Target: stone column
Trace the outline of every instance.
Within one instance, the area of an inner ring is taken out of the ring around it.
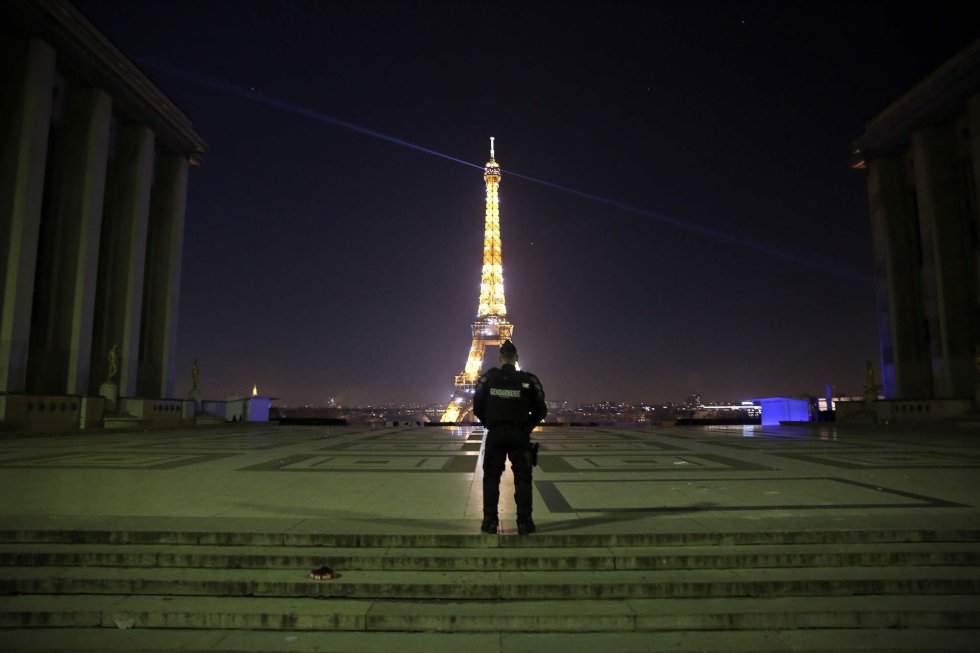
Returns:
[[[919,218],[923,249],[924,286],[932,347],[935,396],[939,398],[964,398],[973,396],[974,360],[974,341],[977,321],[971,224],[963,199],[968,190],[964,185],[965,175],[958,169],[955,136],[951,125],[929,127],[914,133],[912,139]]]
[[[886,398],[931,398],[933,394],[930,348],[926,323],[921,274],[921,245],[914,193],[906,179],[905,160],[901,157],[883,157],[869,161],[868,188],[875,257],[875,269],[879,311],[879,334],[882,350],[882,374]]]
[[[149,203],[154,161],[154,136],[152,131],[140,125],[126,125],[119,128],[117,136],[117,149],[109,167],[99,250],[99,265],[89,387],[92,394],[98,394],[100,385],[107,377],[109,352],[113,345],[119,345],[119,376],[116,380],[120,397],[135,396],[138,348]]]
[[[175,369],[175,354],[182,247],[188,168],[187,156],[170,153],[160,157],[157,166],[157,179],[152,193],[147,248],[141,328],[138,390],[142,397],[173,397]]]
[[[55,65],[55,51],[39,40],[8,40],[0,48],[7,79],[2,90],[0,110],[0,283],[0,393],[21,392],[25,389],[34,276],[50,122]]]
[[[99,244],[111,120],[111,98],[101,90],[70,85],[64,99],[64,117],[59,129],[59,136],[52,143],[46,206],[39,246],[36,294],[33,308],[28,385],[29,391],[41,394],[87,394]]]
[[[977,222],[976,226],[980,229],[980,92],[969,100],[968,116],[970,137],[970,156],[972,163],[974,199],[974,207],[975,213],[974,218]]]
[[[973,228],[975,232],[973,242],[980,243],[980,93],[972,97],[969,102],[969,108],[970,156],[972,164],[974,197],[973,206],[974,210],[973,223]],[[975,408],[980,412],[980,325],[976,325],[976,329],[974,333],[974,354],[975,358],[974,373],[974,390]],[[980,244],[974,248],[973,256],[975,276],[974,280],[976,292],[974,297],[975,305],[975,314],[980,314]]]

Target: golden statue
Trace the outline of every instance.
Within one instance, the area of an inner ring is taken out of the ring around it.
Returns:
[[[192,390],[198,390],[199,381],[200,375],[200,369],[196,358],[193,362],[191,370],[192,384]]]
[[[118,372],[118,367],[119,345],[113,345],[109,351],[108,356],[108,373],[106,383],[111,383],[113,379]]]

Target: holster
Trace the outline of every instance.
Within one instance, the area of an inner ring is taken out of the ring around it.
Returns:
[[[530,467],[534,467],[538,465],[538,452],[540,443],[534,442],[525,450],[524,455],[526,461]]]

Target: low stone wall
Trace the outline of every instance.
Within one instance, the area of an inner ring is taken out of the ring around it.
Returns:
[[[141,425],[154,428],[172,426],[176,427],[193,424],[195,413],[193,400],[160,399],[121,398],[119,402],[121,412],[138,419]]]
[[[76,396],[34,395],[20,394],[0,394],[0,424],[5,431],[11,431],[37,433],[41,432],[54,433],[71,431],[79,428],[81,423],[83,397]]]
[[[858,421],[873,421],[880,424],[904,424],[921,423],[951,418],[969,414],[973,409],[973,402],[969,399],[905,399],[901,400],[878,400],[872,403],[870,407],[863,401],[845,402],[836,402],[837,421],[844,423]]]
[[[0,432],[15,433],[63,433],[87,429],[116,428],[177,428],[202,423],[196,418],[209,416],[225,422],[268,422],[271,398],[263,397],[246,397],[217,401],[202,401],[200,411],[193,399],[173,399],[119,398],[113,410],[106,411],[106,398],[56,395],[0,394]]]

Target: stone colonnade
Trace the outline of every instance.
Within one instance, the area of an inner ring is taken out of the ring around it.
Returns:
[[[978,216],[980,209],[980,93],[968,100],[967,111],[918,128],[908,135],[906,148],[869,158],[867,162],[870,207],[875,256],[883,377],[886,397],[900,399],[939,399],[973,397],[978,379],[980,334],[980,255]]]
[[[2,42],[5,75],[0,125],[0,394],[95,395],[108,375],[107,355],[112,345],[119,345],[117,386],[122,397],[172,398],[179,278],[189,154],[168,150],[149,127],[131,120],[108,93],[58,69],[58,52],[41,39],[7,39]]]

